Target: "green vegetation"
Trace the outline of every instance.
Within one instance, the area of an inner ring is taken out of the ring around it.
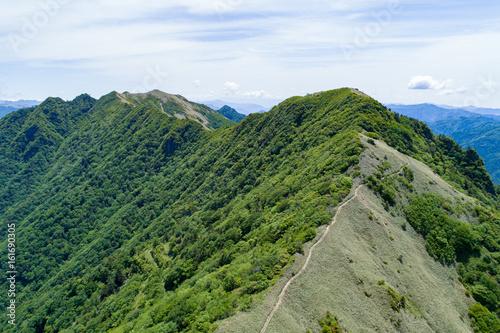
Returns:
[[[406,210],[407,221],[420,233],[425,236],[427,251],[435,258],[445,264],[450,264],[456,261],[458,255],[468,254],[476,248],[476,244],[473,244],[474,240],[474,236],[470,227],[466,224],[448,216],[442,208],[445,203],[445,199],[433,194],[428,194],[423,197],[416,197],[412,198],[411,203]]]
[[[445,264],[450,264],[458,262],[457,268],[461,281],[475,300],[480,302],[470,307],[470,315],[474,320],[474,325],[476,332],[498,332],[494,327],[500,327],[500,288],[497,281],[500,281],[500,246],[497,242],[500,238],[500,221],[498,214],[477,206],[473,209],[478,218],[478,224],[471,226],[447,215],[454,214],[458,208],[454,208],[446,199],[433,194],[427,194],[422,197],[414,197],[406,210],[407,220],[415,229],[425,237],[427,250],[438,260]]]
[[[421,316],[421,315],[414,303],[406,296],[402,294],[399,293],[391,287],[390,286],[386,286],[388,294],[391,298],[391,307],[394,311],[399,312],[402,310],[405,310],[417,316]]]
[[[476,303],[469,308],[469,315],[471,318],[473,328],[475,332],[494,333],[500,332],[500,322],[497,317],[493,314],[486,308],[478,303]]]
[[[327,312],[325,317],[320,319],[318,319],[318,324],[320,325],[321,329],[320,333],[344,333],[349,331],[339,323],[339,319],[336,316],[329,312]],[[307,329],[307,333],[311,333],[311,331]]]
[[[266,114],[251,114],[232,128],[233,122],[200,106],[190,105],[206,118],[205,127],[218,129],[208,132],[198,121],[171,117],[183,111],[187,101],[179,96],[165,100],[146,95],[138,98],[110,93],[97,101],[85,94],[68,103],[52,97],[36,108],[21,110],[8,115],[0,121],[0,221],[17,225],[17,246],[20,250],[17,260],[18,280],[16,319],[20,332],[93,332],[142,330],[152,332],[211,332],[216,326],[216,322],[251,306],[269,286],[273,285],[303,246],[316,236],[316,228],[331,221],[333,209],[347,196],[354,182],[347,172],[357,166],[362,148],[357,133],[363,131],[373,132],[391,145],[429,164],[459,188],[487,202],[494,202],[495,190],[478,154],[465,152],[449,139],[434,136],[424,124],[391,113],[374,100],[351,93],[348,88],[286,100]],[[442,224],[435,237],[436,256],[448,262],[451,249],[440,244],[441,230],[448,231]],[[390,205],[396,190],[390,183],[380,191]],[[459,256],[465,243],[448,241]],[[5,229],[1,229],[2,253],[5,257]],[[478,277],[477,285],[491,287],[484,278]],[[484,235],[479,244],[493,243]],[[6,290],[6,281],[2,279],[0,287]],[[9,331],[3,321],[0,330]],[[404,180],[412,177],[404,170]],[[3,297],[0,306],[7,306]]]
[[[239,113],[234,109],[226,105],[223,106],[223,107],[218,110],[218,112],[227,118],[234,121],[238,123],[239,122],[245,118],[245,115]]]
[[[283,119],[282,115],[270,114],[249,117],[244,125],[212,132],[205,131],[194,121],[177,119],[148,106],[124,104],[113,93],[96,102],[83,112],[60,100],[49,100],[31,112],[16,114],[1,124],[7,127],[19,126],[19,130],[2,131],[12,136],[1,143],[4,150],[12,149],[17,137],[29,137],[15,153],[4,152],[10,163],[17,163],[10,177],[24,177],[24,170],[39,160],[40,167],[22,191],[20,186],[9,188],[9,177],[2,178],[6,194],[1,206],[3,219],[18,224],[18,247],[30,249],[18,256],[19,300],[18,317],[26,331],[57,331],[71,327],[75,331],[106,331],[116,327],[125,330],[143,326],[152,330],[210,331],[213,323],[249,306],[253,298],[273,283],[303,244],[315,237],[317,226],[330,222],[333,208],[349,193],[353,180],[341,174],[358,161],[361,146],[354,130],[315,136],[306,133],[321,124],[318,117],[305,117],[301,126]],[[52,120],[62,118],[61,113],[74,113],[79,117],[65,116],[64,137]],[[24,158],[18,158],[33,145],[39,148]],[[34,120],[40,127],[33,135],[29,134]],[[43,116],[50,106],[49,116]]]
[[[387,174],[386,172],[391,166],[386,160],[378,166],[378,171],[373,175],[368,176],[365,181],[369,188],[379,195],[384,202],[384,205],[387,210],[396,203],[396,195],[399,189],[403,189],[413,192],[413,187],[412,183],[414,175],[410,168],[403,166],[400,173],[392,174]],[[372,219],[370,214],[370,219]]]
[[[187,99],[180,95],[171,95],[158,90],[154,90],[148,93],[138,94],[123,93],[118,96],[123,101],[135,106],[143,106],[149,108],[160,110],[165,114],[183,119],[192,119],[201,124],[207,129],[215,129],[229,125],[233,125],[236,123],[205,105],[196,103],[189,102]]]

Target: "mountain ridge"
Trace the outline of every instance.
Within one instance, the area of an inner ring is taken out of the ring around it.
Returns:
[[[335,216],[328,228],[318,232],[318,236],[308,245],[308,249],[266,295],[262,303],[257,304],[252,312],[243,312],[222,322],[216,332],[239,332],[243,330],[250,332],[298,332],[310,329],[314,332],[321,332],[321,327],[311,314],[324,314],[328,311],[339,317],[341,325],[353,332],[376,330],[390,332],[407,331],[430,332],[440,331],[471,332],[470,323],[461,319],[467,316],[467,307],[471,304],[453,268],[436,265],[425,249],[425,245],[411,227],[402,225],[404,220],[399,212],[389,212],[383,206],[381,198],[374,195],[366,184],[358,182],[344,202],[336,211]],[[415,191],[426,191],[425,187],[432,181],[441,194],[460,202],[472,204],[473,200],[458,192],[440,178],[425,165],[394,150],[378,140],[371,143],[370,138],[362,135],[361,139],[366,148],[360,163],[362,173],[375,172],[380,164],[387,163],[391,165],[383,174],[389,178],[404,173],[405,167],[409,166],[415,178],[412,182]],[[408,304],[418,297],[420,306],[418,312],[409,306],[397,312],[387,304],[391,297],[387,292],[390,288],[406,295]],[[434,296],[437,291],[431,291],[437,284],[446,291],[446,301],[441,295],[438,300]],[[284,297],[279,310],[274,313],[281,295],[292,281],[295,286],[291,285]],[[309,257],[312,258],[308,269],[299,277],[299,271]],[[265,322],[271,312],[277,317],[270,321],[266,331]],[[419,276],[419,280],[413,280],[411,276]],[[406,195],[398,195],[398,201]],[[311,252],[316,244],[315,253]]]
[[[18,257],[19,306],[16,312],[22,331],[115,331],[117,332],[144,329],[150,332],[213,331],[218,322],[243,310],[250,310],[331,220],[336,208],[348,195],[356,181],[371,184],[374,197],[382,198],[383,209],[397,209],[393,204],[398,189],[394,184],[385,184],[377,172],[371,176],[359,166],[361,153],[367,150],[358,133],[365,133],[378,146],[377,138],[427,164],[460,191],[467,193],[493,208],[498,205],[497,192],[478,155],[472,150],[465,151],[450,139],[434,136],[425,124],[388,111],[386,107],[347,88],[290,98],[263,114],[248,115],[239,123],[207,130],[198,119],[175,116],[181,106],[175,102],[170,109],[156,96],[122,96],[125,101],[115,91],[96,101],[85,95],[70,103],[52,97],[33,110],[20,110],[0,120],[0,220],[18,225],[17,247],[29,249]],[[383,165],[377,170],[381,175],[392,166]],[[483,300],[492,312],[497,308]],[[0,323],[1,330],[8,331],[5,323]],[[495,243],[490,243],[494,258]],[[475,288],[477,281],[466,282]],[[485,227],[490,215],[485,213]],[[206,112],[218,116],[213,109]]]
[[[235,109],[230,107],[231,106],[224,105],[223,107],[216,111],[225,116],[227,118],[232,120],[236,122],[240,122],[245,116],[245,115],[238,113]]]
[[[269,111],[272,107],[266,107],[258,104],[248,103],[241,103],[228,101],[216,100],[211,101],[202,101],[198,102],[208,106],[214,109],[219,109],[225,105],[227,105],[233,108],[238,112],[242,114],[247,115],[253,113],[260,113]]]
[[[500,121],[500,117],[498,115],[490,114],[484,114],[459,108],[442,106],[429,103],[424,103],[420,104],[412,104],[408,105],[402,104],[386,104],[390,109],[410,117],[429,123],[447,119],[448,118],[471,117],[486,117]]]
[[[122,94],[116,93],[118,98],[122,101],[134,105],[137,103],[155,107],[165,113],[180,119],[192,119],[199,122],[205,129],[214,129],[225,125],[234,124],[232,121],[222,116],[216,111],[202,104],[190,102],[187,99],[180,95],[175,95],[166,93],[159,90],[154,90],[147,93],[137,93],[133,94],[126,92]],[[180,108],[175,106],[175,105],[180,106]]]

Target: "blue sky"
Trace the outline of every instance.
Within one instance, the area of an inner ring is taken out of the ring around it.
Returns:
[[[69,99],[86,92],[97,98],[112,91],[142,92],[155,89],[183,95],[192,100],[225,100],[256,103],[268,106],[288,97],[347,86],[356,87],[384,103],[420,103],[427,102],[460,106],[469,105],[500,108],[500,3],[496,1],[458,1],[390,0],[386,1],[348,0],[329,1],[321,0],[284,1],[240,0],[151,0],[146,3],[136,0],[91,0],[83,2],[74,0],[23,0],[22,4],[0,0],[0,99],[43,99],[51,95]]]

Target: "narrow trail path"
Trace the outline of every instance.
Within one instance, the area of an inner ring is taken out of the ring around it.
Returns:
[[[307,267],[309,263],[314,250],[316,246],[323,242],[329,232],[331,226],[333,226],[337,221],[340,212],[344,206],[345,206],[354,199],[358,197],[358,191],[363,187],[367,185],[361,183],[356,189],[354,195],[340,206],[339,207],[332,221],[326,228],[324,232],[318,241],[312,245],[309,251],[308,255],[304,264],[298,273],[291,277],[289,281],[285,285],[278,297],[278,300],[270,314],[269,314],[265,323],[260,333],[264,333],[267,329],[267,328],[275,313],[279,308],[281,304],[286,291],[293,281],[297,278],[304,272]],[[404,167],[410,165],[411,161],[408,156],[406,156],[408,163],[404,164],[401,168],[394,172],[383,177],[382,179],[389,177],[402,171]]]

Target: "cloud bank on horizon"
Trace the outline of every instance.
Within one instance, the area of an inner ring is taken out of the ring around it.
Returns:
[[[356,87],[382,102],[403,103],[429,102],[452,105],[500,106],[500,70],[498,66],[499,43],[492,42],[500,39],[499,3],[483,0],[474,3],[454,0],[442,3],[426,0],[389,0],[375,3],[369,0],[341,1],[311,0],[302,1],[192,0],[149,1],[145,3],[135,0],[91,0],[83,2],[68,0],[25,0],[22,4],[3,1],[0,17],[0,99],[43,98],[56,95],[68,99],[86,91],[96,98],[113,90],[139,92],[157,89],[181,94],[196,101],[223,98],[271,105],[275,101],[296,95],[346,86]]]

